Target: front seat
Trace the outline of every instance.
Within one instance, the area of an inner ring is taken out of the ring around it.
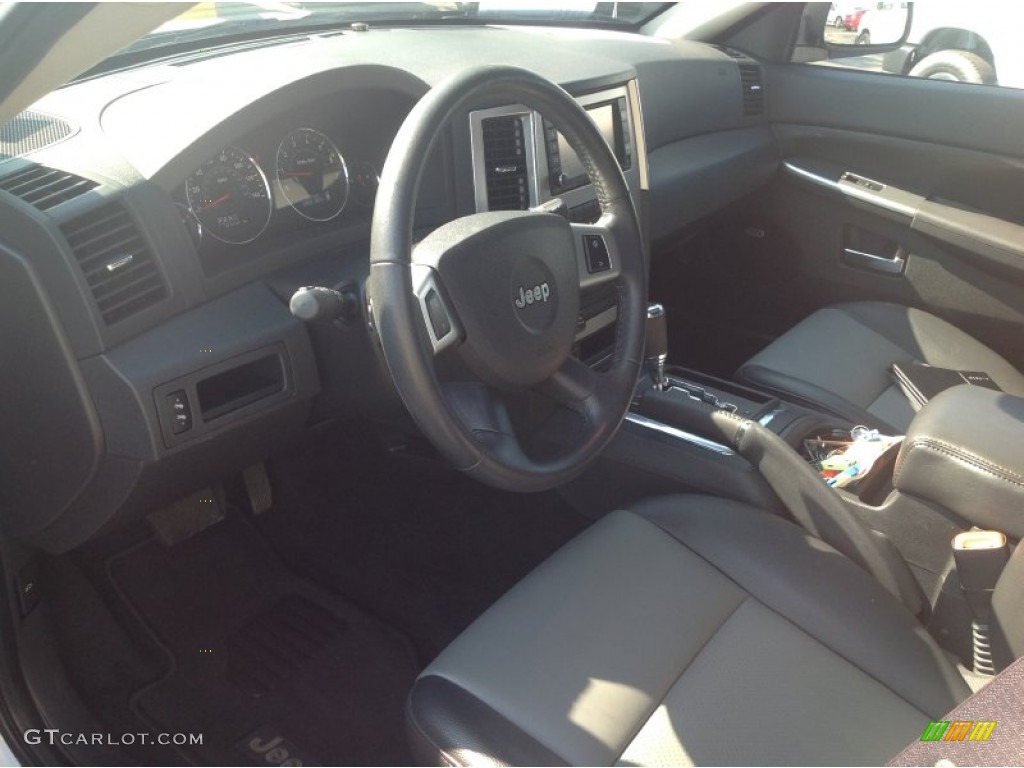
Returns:
[[[1005,392],[1024,397],[1024,375],[997,353],[942,319],[921,310],[884,302],[857,302],[832,306],[815,312],[748,361],[737,372],[737,378],[763,390],[837,414],[847,420],[903,434],[915,414],[909,402],[894,382],[890,372],[893,363],[920,362],[944,368],[986,372]]]
[[[531,573],[462,634],[421,675],[408,698],[407,723],[414,756],[424,765],[794,765],[883,764],[970,693],[964,681],[916,619],[859,566],[791,523],[735,501],[698,495],[655,499],[605,516]]]

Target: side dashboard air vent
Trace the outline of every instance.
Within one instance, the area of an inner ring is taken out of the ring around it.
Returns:
[[[111,325],[127,318],[157,303],[167,296],[167,291],[157,263],[128,212],[119,203],[111,203],[64,224],[61,228],[77,260],[104,322]]]
[[[739,67],[741,80],[743,103],[743,114],[748,116],[762,114],[764,110],[764,95],[761,66],[756,63],[750,62],[740,62]]]
[[[525,134],[522,115],[485,118],[481,123],[484,157],[488,210],[524,210],[529,207],[528,168]]]
[[[95,182],[58,170],[37,165],[0,179],[0,189],[18,197],[42,211],[47,210],[81,195],[98,186]]]

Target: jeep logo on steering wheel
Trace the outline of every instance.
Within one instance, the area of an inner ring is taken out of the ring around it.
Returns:
[[[549,299],[551,293],[549,283],[544,282],[530,288],[519,287],[517,296],[514,296],[514,304],[516,308],[521,309],[527,306],[538,302],[542,302],[546,303]]]

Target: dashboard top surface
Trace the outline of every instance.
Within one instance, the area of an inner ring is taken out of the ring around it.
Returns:
[[[158,63],[70,85],[51,94],[36,104],[39,109],[70,118],[82,126],[83,139],[97,126],[104,136],[143,178],[150,178],[168,189],[217,146],[217,141],[203,142],[204,137],[234,115],[243,119],[246,108],[277,91],[304,91],[305,98],[325,97],[347,87],[370,86],[404,93],[415,99],[447,77],[468,67],[498,63],[531,69],[576,93],[624,82],[648,67],[650,79],[659,79],[656,64],[684,60],[724,64],[729,57],[709,46],[686,42],[671,42],[629,33],[592,30],[482,26],[449,28],[385,28],[277,38],[237,52],[214,51],[209,58]],[[55,160],[74,163],[68,145],[54,148]],[[650,82],[644,99],[655,99],[668,83]],[[175,169],[174,160],[180,156],[187,167]]]

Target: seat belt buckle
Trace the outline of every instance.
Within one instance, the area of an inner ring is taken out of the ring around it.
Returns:
[[[987,530],[972,530],[955,535],[952,542],[953,556],[960,585],[973,616],[972,627],[973,668],[977,674],[993,675],[995,671],[992,655],[990,626],[992,597],[996,585],[1009,557],[1006,537],[1002,532]]]
[[[1009,556],[1006,536],[1002,532],[990,530],[972,530],[955,535],[952,543],[954,559],[961,588],[966,591],[993,591]]]

